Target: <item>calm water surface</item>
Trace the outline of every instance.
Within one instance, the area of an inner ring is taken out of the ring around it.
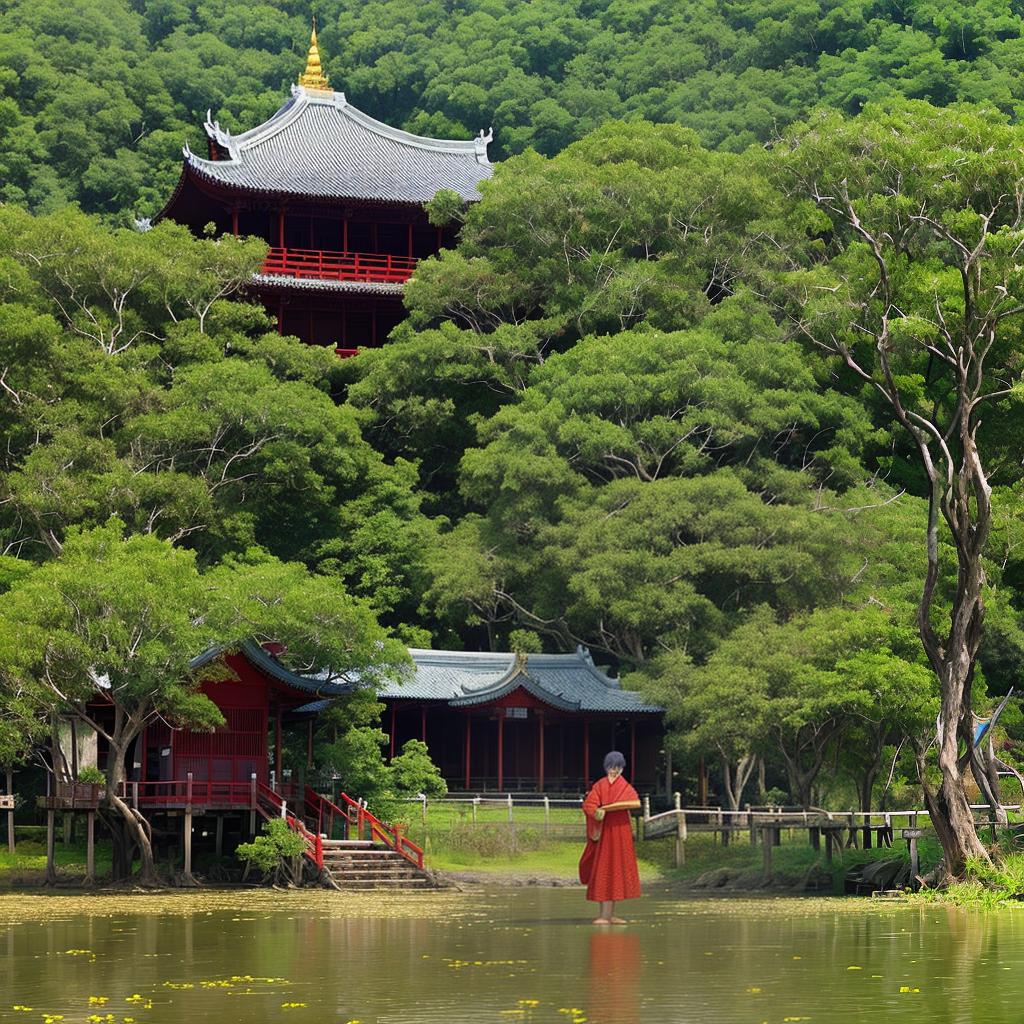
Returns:
[[[580,890],[496,889],[407,895],[311,893],[208,893],[118,897],[0,896],[0,1021],[141,1024],[259,1022],[394,1024],[485,1022],[636,1024],[916,1021],[1014,1023],[1024,1020],[1024,909],[984,913],[834,900],[682,900],[654,891],[630,906],[632,925],[612,930],[592,928]]]

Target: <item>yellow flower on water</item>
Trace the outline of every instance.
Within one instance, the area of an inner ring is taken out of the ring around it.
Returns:
[[[12,1006],[12,1010],[17,1011],[26,1012],[30,1012],[34,1009],[32,1007],[24,1005],[16,1004]]]
[[[88,996],[89,1005],[104,1005],[109,1001],[109,997],[105,996]]]
[[[519,999],[518,1004],[520,1005],[533,1007],[538,1006],[540,1001],[536,999]]]
[[[758,994],[762,992],[762,987],[749,987],[747,990],[748,993],[753,994]]]
[[[899,991],[901,994],[912,993],[920,993],[920,988],[913,987],[904,985],[905,986],[900,986]]]
[[[304,1002],[285,1002],[281,1004],[281,1008],[285,1009],[302,1008],[307,1006],[308,1004]]]

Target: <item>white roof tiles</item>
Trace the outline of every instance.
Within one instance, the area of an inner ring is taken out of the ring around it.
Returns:
[[[293,86],[293,96],[266,123],[234,137],[208,118],[205,131],[226,158],[215,160],[202,159],[185,147],[186,166],[205,179],[243,190],[331,198],[422,204],[431,200],[440,189],[452,189],[468,202],[481,198],[477,185],[493,173],[486,154],[491,133],[469,141],[441,140],[413,135],[375,120],[349,104],[343,93],[315,91]]]

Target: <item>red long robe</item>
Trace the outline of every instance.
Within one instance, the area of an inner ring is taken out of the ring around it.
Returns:
[[[587,900],[598,902],[637,898],[641,895],[638,870],[633,841],[630,813],[624,809],[609,811],[600,823],[594,819],[594,812],[600,807],[610,804],[639,800],[636,791],[621,775],[614,783],[603,777],[594,784],[583,803],[583,810],[587,817],[587,845],[579,865],[580,881],[587,885]],[[601,836],[596,842],[591,838],[599,828]]]

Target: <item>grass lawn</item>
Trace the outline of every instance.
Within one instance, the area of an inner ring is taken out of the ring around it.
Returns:
[[[22,838],[20,827],[16,833],[16,852],[10,855],[5,839],[0,848],[0,885],[15,885],[30,884],[42,881],[45,873],[46,859],[45,828],[42,840],[35,835],[27,839]],[[86,870],[86,845],[84,841],[75,842],[66,846],[58,841],[55,846],[55,859],[59,878],[71,882],[83,878]],[[96,872],[98,876],[108,874],[111,866],[111,848],[109,842],[98,841],[95,850]]]

